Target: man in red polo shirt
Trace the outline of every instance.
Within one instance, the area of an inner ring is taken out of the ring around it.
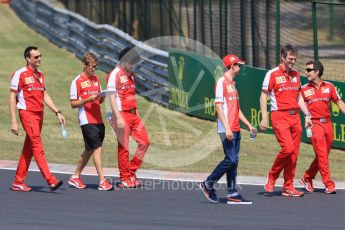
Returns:
[[[114,187],[105,179],[102,166],[102,159],[101,155],[102,151],[102,146],[105,134],[105,127],[102,118],[100,104],[104,102],[104,97],[99,98],[98,94],[102,91],[100,82],[97,76],[94,74],[97,67],[97,59],[92,53],[88,52],[84,56],[82,60],[83,66],[83,72],[76,77],[72,82],[70,90],[70,103],[72,108],[78,108],[78,116],[80,125],[82,132],[85,145],[85,148],[81,156],[76,169],[74,173],[67,183],[79,189],[87,188],[79,176],[87,164],[91,156],[93,156],[94,162],[99,178],[99,183],[98,190],[107,191],[111,190]]]
[[[309,61],[305,70],[309,83],[302,87],[302,95],[311,115],[313,124],[311,128],[312,132],[312,136],[310,138],[316,156],[308,169],[300,180],[300,183],[304,185],[307,191],[314,192],[312,180],[314,179],[319,170],[322,177],[322,180],[326,187],[325,193],[330,194],[335,194],[336,192],[335,184],[330,176],[330,172],[328,158],[333,142],[333,129],[331,121],[330,106],[332,101],[336,103],[340,108],[341,112],[345,114],[345,105],[338,94],[333,84],[320,79],[324,71],[324,67],[320,61]]]
[[[218,79],[215,88],[215,103],[217,114],[217,121],[218,133],[222,142],[225,158],[217,166],[204,182],[200,183],[200,187],[207,199],[214,203],[219,202],[213,185],[225,174],[227,179],[227,204],[252,204],[252,201],[246,199],[238,193],[237,186],[237,170],[239,159],[240,143],[241,139],[240,124],[240,120],[244,123],[253,134],[256,135],[256,130],[248,121],[244,116],[240,108],[238,91],[236,90],[234,78],[239,74],[241,64],[245,63],[235,55],[230,54],[223,57],[223,64],[228,69],[221,78]]]
[[[63,182],[57,179],[50,171],[44,155],[44,149],[41,137],[41,132],[43,121],[44,102],[56,115],[60,123],[65,123],[65,119],[64,117],[54,104],[47,91],[45,85],[44,75],[41,71],[37,70],[41,63],[41,54],[38,48],[33,46],[25,48],[24,57],[27,62],[26,66],[20,69],[13,74],[10,89],[9,105],[12,122],[12,126],[11,130],[13,134],[18,135],[19,130],[16,115],[16,106],[19,110],[19,116],[23,127],[26,133],[26,136],[21,156],[20,157],[16,173],[15,179],[12,185],[12,191],[31,191],[31,188],[26,185],[24,181],[26,178],[32,157],[34,157],[37,164],[44,178],[47,182],[52,192],[61,186]]]
[[[114,90],[118,92],[114,95],[110,95],[110,99],[114,128],[117,137],[118,145],[118,163],[120,174],[120,187],[127,188],[133,188],[141,185],[141,183],[137,180],[136,171],[140,168],[145,154],[150,144],[148,135],[143,123],[138,113],[135,92],[135,77],[133,73],[133,70],[140,59],[138,54],[134,48],[127,47],[119,53],[119,64],[107,77],[108,90]],[[132,159],[129,162],[129,135],[137,142],[138,146]]]
[[[305,122],[307,126],[311,125],[310,115],[300,94],[301,85],[300,80],[300,74],[296,71],[292,69],[296,61],[297,50],[289,44],[281,49],[281,63],[275,68],[267,72],[263,83],[260,103],[262,118],[260,125],[261,130],[265,131],[268,126],[267,97],[270,96],[271,112],[271,119],[272,127],[281,148],[267,177],[267,182],[264,187],[265,191],[269,193],[273,192],[275,182],[283,169],[284,171],[284,184],[282,194],[284,196],[294,196],[296,197],[303,196],[304,193],[299,191],[294,188],[293,182],[295,175],[297,159],[299,150],[302,133],[301,120],[300,122],[299,107],[305,115]]]

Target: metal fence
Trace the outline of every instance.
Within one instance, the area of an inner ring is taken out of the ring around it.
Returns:
[[[169,83],[167,67],[168,59],[168,52],[152,48],[134,39],[130,36],[122,31],[109,25],[98,25],[75,13],[63,9],[59,9],[42,0],[13,0],[10,5],[20,18],[32,28],[45,36],[51,41],[60,47],[62,47],[72,52],[79,58],[83,56],[85,52],[90,51],[96,55],[99,62],[99,66],[101,70],[108,72],[113,69],[118,62],[118,55],[121,50],[129,45],[133,45],[137,47],[141,50],[141,61],[135,70],[137,78],[136,91],[150,100],[166,106],[169,104]]]
[[[257,67],[269,69],[276,65],[280,60],[280,47],[288,43],[292,44],[299,50],[298,61],[296,67],[300,72],[304,72],[305,64],[309,60],[318,58],[313,48],[315,44],[313,37],[313,12],[318,26],[319,40],[326,41],[319,44],[320,48],[319,56],[321,61],[326,64],[325,79],[342,80],[344,75],[340,67],[344,65],[343,56],[344,21],[345,9],[339,2],[344,2],[344,0],[251,0],[60,0],[66,8],[82,15],[97,23],[104,23],[113,25],[141,41],[159,36],[182,36],[199,41],[210,48],[221,57],[228,53],[235,53],[245,60],[247,64]],[[322,37],[323,30],[330,35],[327,37]],[[312,2],[319,2],[314,7],[312,11]],[[334,43],[338,40],[338,44]]]
[[[137,39],[142,41],[160,36],[177,36],[186,37],[200,42],[210,48],[221,57],[230,52],[238,55],[242,58],[246,60],[248,64],[258,67],[270,68],[276,64],[279,59],[280,50],[279,6],[280,0],[264,0],[260,1],[246,0],[60,0],[67,9],[82,15],[97,23],[104,23],[112,25],[128,33]]]
[[[338,76],[338,80],[344,81],[345,79],[344,65],[345,65],[345,2],[327,1],[315,1],[313,0],[312,5],[313,26],[314,42],[314,55],[316,60],[321,60],[325,68],[328,80],[332,76]]]

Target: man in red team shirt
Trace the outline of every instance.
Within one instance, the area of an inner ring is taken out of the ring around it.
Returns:
[[[214,203],[219,202],[213,185],[225,174],[227,179],[227,204],[252,204],[252,201],[246,199],[238,193],[236,179],[237,181],[237,170],[239,159],[240,143],[241,139],[240,124],[240,120],[245,124],[252,133],[256,135],[256,130],[248,121],[243,114],[240,108],[238,92],[235,87],[235,83],[234,79],[238,74],[240,70],[240,65],[245,63],[235,55],[230,54],[223,57],[223,64],[228,69],[221,78],[218,79],[215,88],[215,103],[217,114],[217,123],[218,133],[222,142],[225,158],[217,166],[204,182],[200,183],[200,187],[207,199]]]
[[[33,46],[25,48],[24,57],[28,64],[14,73],[12,77],[10,89],[9,106],[12,122],[12,126],[11,130],[13,134],[18,135],[19,130],[16,115],[16,106],[19,111],[19,115],[23,128],[26,132],[26,136],[21,156],[20,157],[16,173],[15,179],[12,185],[12,191],[22,191],[26,192],[31,191],[31,188],[26,185],[24,181],[27,176],[28,170],[32,158],[33,156],[44,178],[47,182],[50,188],[50,191],[54,191],[64,183],[59,180],[50,172],[47,161],[44,155],[44,149],[41,137],[41,132],[43,121],[44,102],[56,115],[60,123],[65,123],[65,119],[64,117],[54,104],[46,89],[44,75],[38,68],[41,63],[41,54],[38,48]]]
[[[304,185],[307,191],[314,192],[312,181],[319,170],[326,188],[324,193],[331,194],[335,194],[336,192],[335,185],[330,176],[330,172],[328,158],[333,142],[333,129],[331,121],[330,105],[333,100],[340,108],[341,112],[345,114],[345,105],[338,94],[333,84],[320,79],[324,71],[324,67],[320,61],[309,61],[305,70],[309,83],[302,87],[302,95],[311,115],[313,124],[311,128],[312,132],[312,136],[310,138],[316,156],[308,169],[300,180],[300,183]]]
[[[133,188],[141,185],[140,181],[137,180],[136,171],[140,168],[145,154],[150,144],[148,135],[143,123],[139,115],[137,105],[135,94],[135,77],[133,73],[133,70],[140,59],[138,54],[134,48],[128,47],[120,52],[119,59],[120,63],[107,77],[108,90],[115,90],[117,94],[109,96],[111,105],[114,128],[117,137],[118,145],[118,165],[120,173],[120,187],[125,188]],[[132,159],[133,160],[129,160],[129,135],[137,142],[138,146]]]
[[[103,123],[101,112],[100,104],[104,101],[104,97],[99,98],[98,94],[102,91],[100,82],[98,78],[94,73],[97,67],[97,58],[91,53],[86,53],[82,59],[83,65],[83,72],[76,77],[72,82],[70,90],[70,103],[72,108],[78,108],[78,117],[82,132],[85,145],[85,149],[82,154],[74,174],[68,181],[69,184],[79,189],[84,189],[86,186],[80,177],[81,172],[87,164],[91,156],[93,155],[94,162],[99,178],[99,183],[98,190],[109,191],[114,187],[106,180],[103,173],[101,153],[102,152],[101,148],[105,134],[105,127]]]
[[[281,148],[267,177],[267,182],[264,187],[265,191],[269,193],[273,192],[276,179],[278,178],[282,170],[284,170],[284,182],[282,196],[290,196],[299,197],[305,194],[295,189],[293,182],[295,175],[297,159],[299,150],[302,133],[301,120],[300,122],[299,107],[305,115],[305,122],[306,126],[311,126],[311,122],[310,115],[305,105],[300,92],[301,88],[300,78],[300,74],[296,71],[292,69],[296,61],[297,50],[289,44],[281,49],[281,63],[275,68],[267,72],[263,84],[260,99],[260,104],[262,116],[262,120],[260,124],[260,129],[264,131],[268,128],[267,97],[270,96],[271,112],[271,119],[272,127]]]

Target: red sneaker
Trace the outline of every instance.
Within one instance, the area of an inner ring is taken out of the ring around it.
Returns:
[[[275,181],[270,179],[269,178],[269,174],[267,177],[267,181],[265,185],[264,186],[265,191],[268,193],[272,193],[274,190]]]
[[[27,186],[25,183],[19,184],[17,184],[13,183],[12,186],[12,190],[15,191],[28,192],[32,190],[32,188]]]
[[[127,180],[121,181],[119,185],[117,185],[121,188],[135,188],[136,186],[136,182],[131,180],[130,178],[129,180]]]
[[[109,191],[113,189],[113,187],[111,183],[111,182],[106,179],[103,180],[99,183],[98,190],[103,191]]]
[[[326,188],[324,192],[327,194],[336,194],[336,189],[334,188]]]
[[[301,192],[295,189],[296,188],[292,188],[290,189],[283,189],[282,194],[282,196],[291,197],[302,197],[304,194],[304,192]]]
[[[76,188],[81,189],[85,189],[86,187],[86,186],[83,182],[80,177],[76,178],[73,178],[71,177],[68,182],[68,184]]]
[[[305,180],[303,176],[301,179],[300,177],[299,183],[303,185],[308,192],[313,192],[315,191],[313,185],[312,180],[308,181]]]

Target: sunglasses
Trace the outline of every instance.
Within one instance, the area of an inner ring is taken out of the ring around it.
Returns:
[[[37,60],[42,57],[42,55],[38,55],[33,57],[36,61]]]
[[[309,73],[310,72],[316,70],[313,68],[306,68],[305,71]]]
[[[88,65],[88,67],[92,70],[96,70],[97,69],[97,65]]]

